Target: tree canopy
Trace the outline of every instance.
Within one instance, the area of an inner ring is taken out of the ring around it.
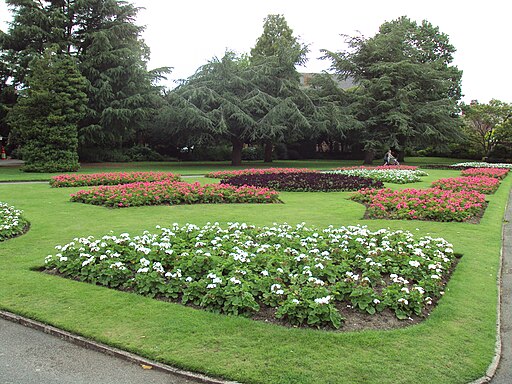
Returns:
[[[349,49],[338,52],[324,50],[325,57],[331,61],[331,69],[344,78],[351,77],[357,85],[358,107],[357,118],[365,124],[361,137],[367,156],[366,161],[371,161],[375,151],[391,147],[403,152],[407,147],[431,144],[439,146],[450,140],[455,140],[459,137],[458,102],[461,96],[461,80],[462,72],[452,65],[454,48],[449,42],[448,36],[427,21],[418,24],[405,17],[382,24],[377,34],[372,38],[345,36]]]

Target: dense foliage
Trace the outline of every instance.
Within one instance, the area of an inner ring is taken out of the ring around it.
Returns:
[[[459,137],[458,102],[461,96],[461,78],[462,72],[452,65],[455,49],[449,42],[448,36],[427,21],[418,24],[405,16],[381,25],[378,33],[369,39],[362,36],[347,38],[349,49],[340,52],[324,51],[325,57],[331,61],[331,68],[343,78],[351,77],[357,85],[356,95],[358,99],[357,118],[364,123],[364,129],[359,134],[358,140],[362,143],[367,154],[366,161],[371,162],[375,153],[385,148],[395,148],[403,154],[406,148],[431,144],[439,148]]]
[[[75,61],[69,55],[58,53],[52,50],[46,50],[43,56],[34,58],[30,63],[31,73],[24,79],[28,88],[19,95],[18,101],[9,115],[9,122],[16,132],[18,136],[24,161],[22,170],[32,172],[52,172],[75,171],[79,168],[78,157],[78,136],[77,125],[85,113],[85,105],[87,101],[86,91],[86,80],[77,69]]]
[[[22,216],[22,211],[15,208],[16,207],[11,206],[4,202],[0,202],[0,241],[4,241],[10,238],[18,236],[22,234],[27,230],[29,226],[29,222]]]
[[[315,173],[302,173],[298,172],[295,173],[259,174],[245,175],[241,175],[222,180],[221,183],[238,186],[247,185],[251,185],[259,187],[266,187],[281,191],[321,191],[325,192],[334,191],[353,191],[365,188],[379,188],[383,186],[382,182],[374,179],[362,177],[337,174]]]
[[[47,47],[53,46],[60,55],[70,55],[76,59],[79,73],[86,78],[87,108],[78,123],[81,157],[91,157],[100,152],[122,147],[126,144],[144,144],[147,121],[158,107],[160,102],[159,89],[151,83],[165,72],[166,68],[148,72],[146,64],[149,59],[149,50],[140,37],[143,28],[134,24],[138,9],[128,2],[118,0],[92,1],[42,1],[6,0],[13,14],[13,20],[8,30],[0,39],[0,54],[3,62],[7,63],[6,74],[8,85],[14,88],[31,86],[28,82],[28,75],[33,72],[32,60],[41,56]],[[63,81],[53,81],[62,86]]]
[[[141,182],[112,186],[102,186],[87,190],[83,190],[71,195],[71,201],[116,208],[150,205],[202,204],[207,203],[279,203],[278,193],[267,188],[261,188],[249,186],[233,187],[235,186],[216,184],[206,185],[167,180],[151,182]]]
[[[148,182],[168,180],[173,181],[180,181],[181,179],[180,175],[164,172],[118,172],[114,173],[81,174],[65,174],[52,177],[49,184],[53,187],[71,187],[86,186],[109,185],[127,184],[137,182]]]
[[[422,315],[443,293],[445,280],[455,259],[451,244],[440,238],[425,237],[417,238],[410,232],[383,229],[373,232],[362,226],[343,227],[309,228],[302,224],[292,227],[286,224],[260,228],[233,222],[225,228],[209,223],[201,228],[192,224],[163,228],[157,233],[144,232],[141,236],[119,235],[107,235],[100,238],[76,238],[68,244],[56,246],[57,253],[46,258],[46,268],[59,271],[62,275],[106,286],[193,304],[214,312],[236,315],[250,315],[258,312],[263,306],[275,308],[275,317],[289,324],[340,327],[343,320],[338,308],[350,308],[371,314],[390,308],[400,320],[412,315]]]

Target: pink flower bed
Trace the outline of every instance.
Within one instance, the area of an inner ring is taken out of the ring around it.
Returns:
[[[49,184],[53,187],[66,187],[87,186],[110,185],[127,184],[136,182],[171,181],[180,181],[180,175],[164,172],[114,172],[112,173],[80,174],[64,174],[52,177]]]
[[[417,166],[397,165],[399,166],[387,165],[382,165],[380,166],[355,166],[347,167],[335,168],[338,170],[347,170],[360,169],[364,169],[375,170],[373,169],[382,170],[417,170],[418,168]]]
[[[503,179],[508,173],[510,169],[500,168],[471,168],[469,169],[464,170],[460,173],[464,176],[484,176],[491,177],[499,179]]]
[[[500,182],[499,179],[493,177],[479,176],[464,176],[466,177],[451,178],[441,179],[437,180],[432,183],[432,187],[441,189],[446,190],[459,191],[463,190],[470,191],[476,191],[487,194],[490,194],[495,192],[499,186]]]
[[[252,169],[236,170],[220,171],[212,172],[205,174],[205,177],[212,178],[217,178],[224,179],[237,176],[248,175],[276,174],[291,173],[314,173],[319,171],[305,168],[265,168],[263,169]]]
[[[220,184],[201,185],[197,183],[189,183],[167,180],[156,182],[142,182],[113,186],[102,186],[89,190],[83,190],[71,195],[71,201],[110,207],[124,207],[154,205],[196,204],[205,203],[279,203],[278,192],[265,188],[260,188],[248,186],[237,187]]]
[[[426,190],[408,189],[394,191],[390,189],[365,189],[358,192],[351,199],[362,203],[367,206],[367,214],[369,218],[376,219],[409,219],[426,220],[447,222],[448,221],[456,221],[460,222],[469,220],[479,216],[485,203],[485,195],[476,191],[452,191],[435,188],[424,189]]]

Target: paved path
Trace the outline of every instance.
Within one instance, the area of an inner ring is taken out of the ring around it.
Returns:
[[[147,384],[191,384],[197,382],[164,372],[144,369],[139,365],[76,345],[46,333],[9,321],[0,318],[0,384]]]
[[[508,204],[504,219],[503,230],[503,261],[501,275],[501,312],[500,316],[501,336],[501,358],[495,374],[491,382],[493,384],[512,384],[512,189],[509,195]]]

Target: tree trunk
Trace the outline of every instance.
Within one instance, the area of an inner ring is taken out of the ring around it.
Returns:
[[[401,163],[405,162],[405,150],[403,150],[397,153],[397,159],[400,164],[403,164]]]
[[[242,153],[243,143],[240,139],[236,138],[232,138],[232,161],[231,165],[236,166],[241,165],[242,161]]]
[[[364,151],[365,157],[364,155],[364,160],[363,164],[368,165],[372,165],[374,160],[375,152],[372,150],[368,151]]]
[[[273,145],[271,140],[267,140],[264,144],[264,161],[265,163],[269,163],[272,162]]]

